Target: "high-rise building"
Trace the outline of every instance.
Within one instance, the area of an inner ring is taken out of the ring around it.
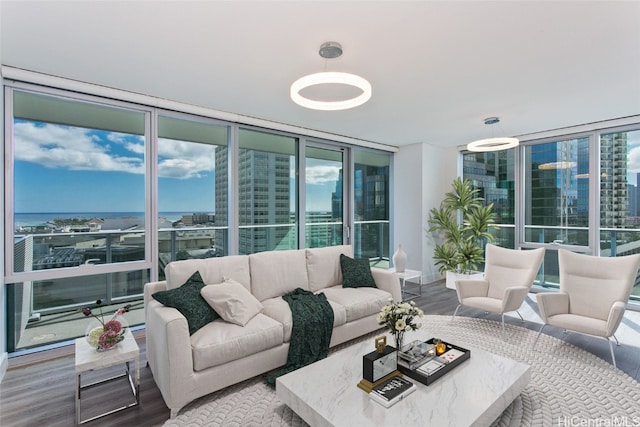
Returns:
[[[295,245],[295,236],[290,225],[290,155],[240,148],[238,155],[238,197],[239,243],[238,254],[248,254],[270,250],[289,249],[293,240]],[[228,226],[227,208],[225,204],[228,199],[227,178],[227,147],[220,147],[216,152],[216,205],[215,226]],[[217,230],[216,235],[216,252],[222,255],[226,254],[226,230]],[[219,211],[220,207],[225,211]]]
[[[600,158],[600,185],[601,189],[600,196],[600,226],[604,228],[623,228],[627,227],[628,205],[627,169],[628,161],[628,145],[626,132],[603,134],[600,140],[601,149]]]
[[[379,166],[356,163],[354,171],[354,216],[357,227],[361,227],[360,231],[352,232],[354,251],[357,256],[370,259],[382,256],[388,257],[388,226],[383,222],[389,218],[389,194],[388,190],[389,176],[389,165]]]

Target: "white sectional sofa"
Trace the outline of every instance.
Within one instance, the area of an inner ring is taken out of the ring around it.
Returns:
[[[292,331],[292,317],[290,308],[281,296],[297,288],[301,288],[315,293],[324,292],[333,310],[334,324],[330,347],[345,342],[381,328],[376,321],[376,316],[390,298],[400,302],[401,292],[399,279],[388,270],[371,268],[376,287],[343,288],[340,261],[340,253],[353,257],[352,246],[344,245],[324,248],[263,252],[250,255],[179,261],[168,264],[165,270],[166,281],[147,283],[144,290],[146,330],[146,352],[152,373],[173,418],[181,408],[194,399],[285,365]],[[263,310],[243,326],[216,319],[190,335],[187,320],[177,309],[165,306],[151,297],[155,292],[181,287],[197,270],[206,284],[220,284],[228,277],[245,287],[262,304]]]

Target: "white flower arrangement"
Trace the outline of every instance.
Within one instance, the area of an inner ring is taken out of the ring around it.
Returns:
[[[416,307],[415,301],[407,302],[395,302],[390,297],[389,304],[382,307],[381,311],[377,316],[377,322],[388,329],[395,339],[396,348],[401,349],[404,333],[420,329],[422,325],[418,320],[423,317],[424,313],[419,307]]]

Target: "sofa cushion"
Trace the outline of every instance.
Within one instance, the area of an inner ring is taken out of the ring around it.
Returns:
[[[292,313],[288,303],[282,297],[275,297],[262,301],[264,309],[262,313],[274,319],[283,325],[284,342],[290,342],[293,323]],[[346,310],[342,305],[328,300],[334,314],[334,328],[346,323]]]
[[[343,254],[340,254],[340,265],[343,278],[342,286],[346,288],[367,287],[376,287],[375,281],[371,273],[371,268],[368,260],[364,259],[354,259]]]
[[[257,253],[249,255],[249,262],[251,278],[251,292],[260,302],[270,298],[281,296],[298,288],[309,290],[306,263],[305,250],[285,250],[283,251],[269,251]]]
[[[371,315],[377,315],[383,306],[388,303],[391,294],[381,289],[364,287],[360,288],[345,288],[339,285],[323,290],[328,300],[344,307],[346,312],[346,321],[349,322]]]
[[[263,306],[243,285],[232,279],[228,278],[222,283],[203,287],[200,292],[203,297],[222,319],[228,322],[243,326],[256,315],[262,311]]]
[[[342,245],[340,246],[334,246],[319,248],[306,249],[306,259],[309,284],[309,290],[315,292],[325,288],[341,284],[343,280],[340,264],[340,255],[343,254],[351,257],[353,254],[352,245]]]
[[[243,285],[250,290],[250,282],[249,263],[248,256],[243,255],[200,259],[193,259],[170,262],[165,268],[165,275],[167,283],[167,289],[172,289],[181,286],[195,271],[199,271],[205,284],[215,284],[222,283],[225,277],[232,278]]]
[[[166,306],[176,308],[186,318],[188,325],[190,334],[192,335],[206,324],[213,321],[219,317],[215,311],[205,300],[200,293],[205,284],[202,279],[199,272],[196,271],[183,285],[177,288],[153,293],[153,298]]]
[[[261,313],[255,316],[243,327],[219,319],[208,324],[192,335],[191,340],[194,370],[199,371],[245,357],[276,346],[283,345],[283,328],[281,324]]]

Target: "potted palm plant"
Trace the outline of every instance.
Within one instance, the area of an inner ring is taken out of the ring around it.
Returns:
[[[494,224],[493,204],[484,205],[484,199],[478,196],[479,190],[472,187],[470,181],[466,179],[457,178],[452,184],[452,190],[446,194],[439,207],[429,210],[429,233],[439,233],[442,242],[435,246],[434,257],[435,265],[438,266],[439,272],[447,277],[447,287],[455,290],[455,280],[463,274],[467,279],[478,267],[484,260],[484,247],[487,242],[491,242],[493,237],[488,230],[497,228]]]

